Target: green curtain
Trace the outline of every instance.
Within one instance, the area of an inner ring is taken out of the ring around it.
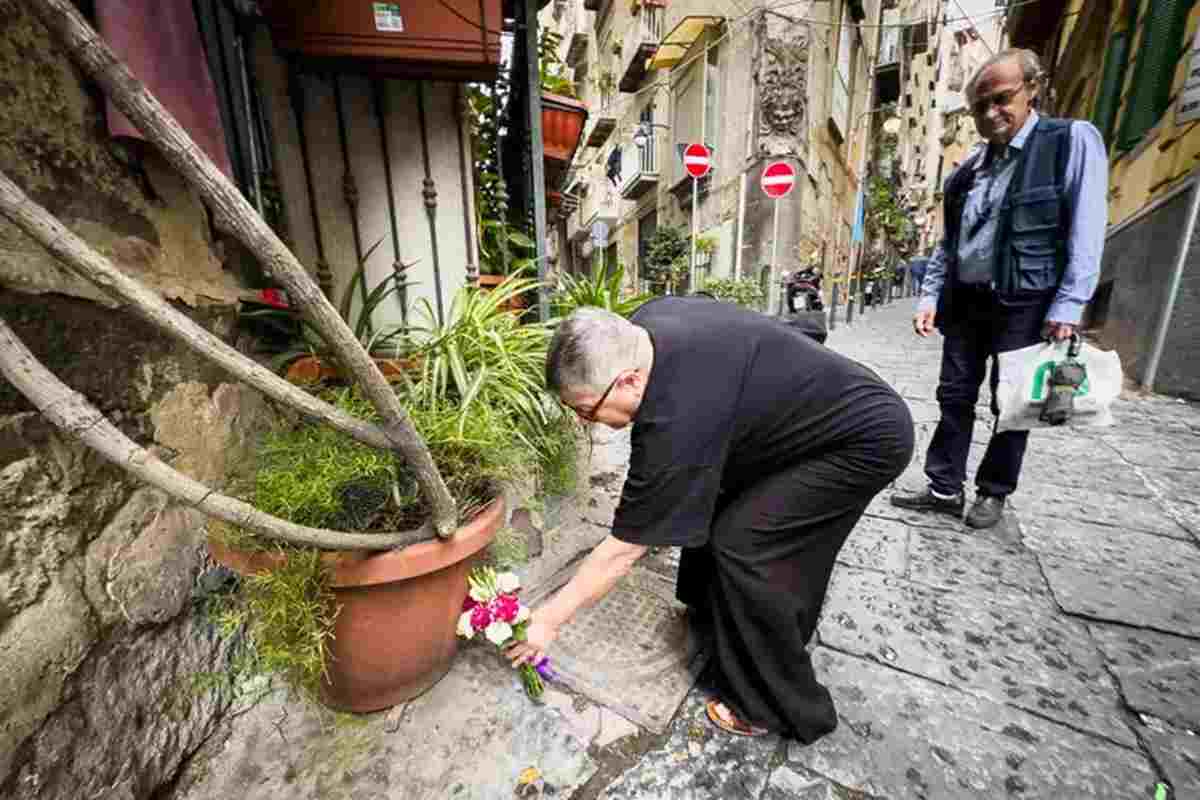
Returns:
[[[1106,143],[1110,145],[1128,65],[1129,47],[1131,35],[1129,30],[1123,30],[1113,34],[1103,66],[1099,89],[1096,97],[1092,116],[1092,120],[1102,135]]]

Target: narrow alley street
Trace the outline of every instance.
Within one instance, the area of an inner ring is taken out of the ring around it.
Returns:
[[[1200,796],[1200,610],[1199,408],[1171,399],[1130,397],[1121,401],[1116,428],[1035,434],[1023,486],[1003,524],[990,532],[972,532],[958,522],[898,512],[882,494],[842,550],[813,656],[840,709],[838,731],[809,748],[775,738],[746,739],[717,732],[704,717],[704,677],[683,696],[698,667],[678,614],[637,586],[592,610],[554,656],[577,679],[548,692],[546,705],[533,706],[505,676],[506,666],[484,647],[468,647],[446,679],[421,699],[329,734],[311,712],[277,699],[262,704],[237,720],[229,737],[196,761],[180,783],[177,798],[494,798],[536,796],[516,788],[521,770],[537,768],[544,797],[616,800],[821,800],[837,798],[1150,798],[1160,782],[1173,784],[1175,798]],[[920,446],[928,442],[938,417],[934,394],[940,339],[919,340],[910,333],[911,300],[903,300],[865,314],[832,334],[828,345],[873,367],[898,388],[913,409]],[[569,509],[523,577],[533,597],[544,593],[604,531],[619,489],[625,437],[599,433],[588,494]],[[641,583],[671,570],[671,553],[655,553],[639,568]],[[914,488],[923,481],[918,458],[900,482]],[[679,710],[659,726],[650,710],[665,703]],[[648,654],[652,634],[659,634],[668,652]],[[652,679],[629,665],[639,661],[658,671]],[[988,427],[980,415],[978,453]]]

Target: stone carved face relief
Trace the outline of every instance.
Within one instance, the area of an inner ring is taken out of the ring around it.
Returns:
[[[760,133],[764,135],[782,135],[801,136],[804,132],[806,114],[807,42],[799,44],[773,44],[765,47],[766,61],[761,73],[760,91],[761,113]]]

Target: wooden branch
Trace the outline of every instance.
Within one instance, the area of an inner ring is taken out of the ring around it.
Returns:
[[[364,444],[381,449],[392,449],[392,443],[381,428],[344,412],[302,390],[235,350],[166,302],[161,296],[123,273],[62,224],[50,213],[27,197],[4,173],[0,171],[0,212],[76,274],[98,286],[114,298],[126,301],[134,312],[201,355],[227,370],[231,375],[276,400],[299,410],[310,417],[328,424]]]
[[[303,526],[267,514],[240,500],[219,493],[175,470],[125,436],[79,393],[73,391],[44,367],[4,321],[0,318],[0,372],[54,424],[68,436],[79,440],[134,476],[166,493],[171,497],[236,526],[260,535],[294,544],[329,549],[354,549],[385,550],[436,538],[431,524],[410,531],[369,534],[340,532]]]
[[[74,61],[104,90],[109,100],[126,115],[205,200],[216,216],[286,289],[289,295],[330,345],[338,361],[347,367],[383,420],[382,429],[413,471],[432,509],[433,525],[439,536],[452,536],[457,524],[456,506],[424,442],[420,439],[395,394],[370,357],[306,271],[242,195],[198,147],[182,127],[117,57],[78,12],[70,0],[26,0],[26,5],[62,43]]]

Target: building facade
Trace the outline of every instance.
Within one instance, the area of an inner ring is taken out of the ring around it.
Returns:
[[[767,308],[778,309],[780,275],[803,265],[818,265],[833,279],[848,270],[851,230],[866,138],[879,40],[881,5],[877,0],[800,3],[776,10],[761,0],[734,3],[712,0],[564,0],[543,9],[541,22],[562,34],[562,57],[571,67],[579,96],[590,106],[588,128],[563,188],[565,203],[551,225],[557,234],[560,269],[583,272],[597,259],[624,264],[632,287],[643,288],[647,244],[660,226],[671,225],[692,231],[695,188],[695,230],[713,246],[697,260],[696,288],[709,278],[737,277],[757,281],[768,296]],[[793,190],[779,202],[766,198],[759,183],[766,165],[781,160],[792,165],[797,175]],[[712,170],[694,186],[683,166],[682,150],[690,143],[705,143],[712,151]],[[775,233],[775,202],[779,203],[778,237]]]

